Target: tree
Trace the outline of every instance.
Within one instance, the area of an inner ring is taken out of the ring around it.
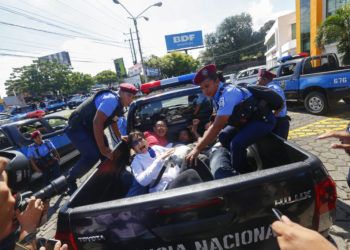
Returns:
[[[63,91],[65,92],[62,93],[67,94],[86,93],[90,91],[91,88],[94,83],[94,80],[92,76],[91,75],[78,72],[72,72],[68,77],[68,83],[67,88]]]
[[[117,76],[115,72],[111,70],[104,70],[95,75],[94,78],[95,82],[99,84],[109,84],[116,83],[118,81]]]
[[[337,47],[339,53],[342,54],[342,63],[346,65],[350,65],[350,4],[348,4],[337,10],[335,14],[328,17],[324,20],[319,29],[317,35],[316,40],[317,46],[324,49],[324,45],[334,42],[338,42]]]
[[[11,74],[10,77],[5,83],[7,94],[10,95],[14,92],[21,94],[26,94],[35,97],[49,93],[52,94],[57,94],[57,91],[62,91],[66,86],[68,84],[67,79],[68,75],[72,72],[70,67],[66,65],[60,64],[55,62],[41,61],[34,61],[32,65],[15,68]]]
[[[153,54],[145,63],[146,66],[152,68],[159,68],[163,77],[169,77],[181,75],[193,72],[197,69],[199,65],[199,61],[194,59],[191,55],[179,52],[172,52],[162,57],[158,57]]]
[[[214,63],[220,68],[221,68],[228,64],[235,64],[240,62],[244,58],[255,58],[264,56],[265,51],[264,40],[266,33],[272,26],[274,21],[269,21],[262,26],[259,31],[253,31],[252,26],[252,19],[250,15],[246,13],[241,13],[241,14],[228,17],[223,20],[214,33],[208,33],[205,37],[206,50],[201,53],[200,57],[203,64]]]

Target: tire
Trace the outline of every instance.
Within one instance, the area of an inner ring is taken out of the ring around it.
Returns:
[[[318,115],[322,115],[327,113],[329,109],[329,106],[326,98],[324,94],[320,92],[314,91],[315,92],[310,92],[306,97],[304,101],[304,105],[307,111],[312,114]]]
[[[342,99],[346,104],[350,104],[350,97],[346,97]]]

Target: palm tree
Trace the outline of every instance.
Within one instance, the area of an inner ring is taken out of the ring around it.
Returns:
[[[318,32],[316,39],[317,44],[320,48],[324,48],[324,45],[334,42],[337,42],[337,49],[340,54],[342,54],[342,63],[345,65],[350,65],[350,4],[348,4],[337,10],[335,14],[328,17],[321,25]]]

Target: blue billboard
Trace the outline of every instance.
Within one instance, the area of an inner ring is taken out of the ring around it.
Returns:
[[[165,37],[167,49],[168,52],[180,50],[184,50],[203,47],[203,40],[202,31],[195,31],[191,32],[181,33],[177,34],[167,35]]]

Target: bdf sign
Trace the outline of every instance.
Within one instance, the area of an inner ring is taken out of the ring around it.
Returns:
[[[186,33],[174,34],[165,36],[166,43],[167,49],[168,52],[180,50],[185,50],[204,47],[203,46],[203,40],[202,31],[196,31],[192,32],[188,32]]]

